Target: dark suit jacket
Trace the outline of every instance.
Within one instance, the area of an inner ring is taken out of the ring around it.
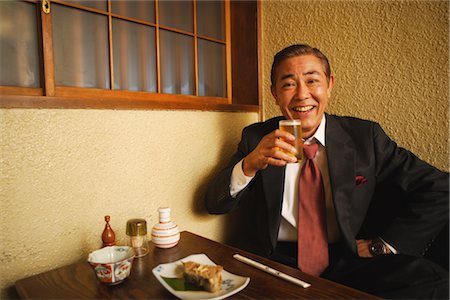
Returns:
[[[350,117],[326,115],[326,147],[333,198],[342,241],[350,251],[356,253],[356,238],[380,236],[403,254],[422,255],[431,241],[448,221],[449,215],[449,180],[448,173],[442,172],[421,160],[409,151],[399,147],[388,137],[377,123]],[[230,196],[229,188],[231,173],[234,165],[251,152],[265,135],[278,128],[278,121],[283,117],[277,117],[261,123],[256,123],[245,128],[238,149],[227,166],[217,175],[208,188],[205,201],[208,212],[212,214],[223,214],[241,207],[247,211],[240,230],[240,241],[238,245],[244,249],[258,254],[270,257],[276,245],[281,213],[285,168],[271,166],[258,172],[249,185],[234,198]],[[376,195],[381,195],[381,201],[376,199]],[[361,175],[365,180],[356,180]],[[389,192],[393,188],[395,192]]]

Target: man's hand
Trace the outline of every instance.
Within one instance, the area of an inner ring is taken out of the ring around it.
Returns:
[[[244,158],[243,165],[243,171],[246,176],[254,176],[257,171],[267,168],[268,165],[280,166],[284,166],[288,163],[295,163],[298,159],[294,156],[290,155],[282,150],[295,154],[296,152],[294,145],[295,137],[287,132],[277,129],[264,137],[253,151]]]
[[[357,240],[357,247],[358,255],[361,257],[373,257],[369,249],[371,242],[376,239],[371,239],[369,240]],[[391,253],[390,249],[385,245],[384,244],[385,254],[387,254]]]

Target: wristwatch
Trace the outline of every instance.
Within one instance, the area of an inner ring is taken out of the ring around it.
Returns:
[[[372,256],[377,256],[382,255],[387,253],[386,248],[386,247],[381,239],[377,238],[371,241],[369,245],[369,252],[370,252]]]

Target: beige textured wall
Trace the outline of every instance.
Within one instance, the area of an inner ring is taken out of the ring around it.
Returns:
[[[124,228],[127,218],[146,217],[150,228],[157,220],[156,209],[165,204],[173,208],[173,218],[182,230],[192,230],[213,239],[223,240],[222,229],[225,219],[207,215],[201,207],[205,181],[218,169],[217,160],[223,165],[235,149],[242,127],[258,120],[258,114],[182,111],[46,110],[0,109],[0,262],[3,268],[0,277],[1,298],[9,297],[6,292],[17,279],[84,259],[88,251],[99,246],[104,223],[103,215],[111,214],[111,224],[120,242],[126,241]],[[262,36],[265,118],[277,115],[278,111],[271,98],[269,87],[270,62],[278,50],[292,43],[309,43],[322,49],[330,58],[336,77],[336,85],[328,112],[377,120],[397,142],[442,169],[448,170],[448,3],[443,1],[288,1],[264,0],[262,4]]]
[[[223,239],[223,225],[227,218],[208,216],[203,207],[203,198],[206,182],[219,166],[225,164],[236,148],[243,127],[258,120],[257,113],[230,113],[187,111],[148,111],[16,109],[2,109],[0,113],[0,263],[2,270],[0,277],[1,299],[12,296],[11,287],[18,279],[81,260],[86,259],[88,252],[100,246],[105,214],[109,214],[119,243],[126,243],[125,225],[128,218],[147,218],[149,230],[157,221],[157,210],[159,206],[169,206],[173,208],[172,217],[182,230],[189,230],[217,240]]]
[[[288,45],[296,43],[307,43],[320,49],[329,57],[332,69],[336,76],[334,89],[328,112],[340,115],[350,115],[378,121],[389,135],[400,145],[411,150],[423,159],[444,170],[449,171],[449,152],[448,148],[449,126],[449,79],[448,75],[449,41],[448,1],[380,1],[283,1],[271,0],[262,2],[263,24],[263,62],[265,119],[280,114],[270,94],[270,66],[275,53]]]

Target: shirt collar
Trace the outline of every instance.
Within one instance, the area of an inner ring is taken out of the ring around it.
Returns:
[[[325,114],[324,114],[318,128],[312,137],[308,138],[305,142],[307,144],[308,144],[312,143],[315,138],[321,145],[325,147],[325,129],[326,119]]]

